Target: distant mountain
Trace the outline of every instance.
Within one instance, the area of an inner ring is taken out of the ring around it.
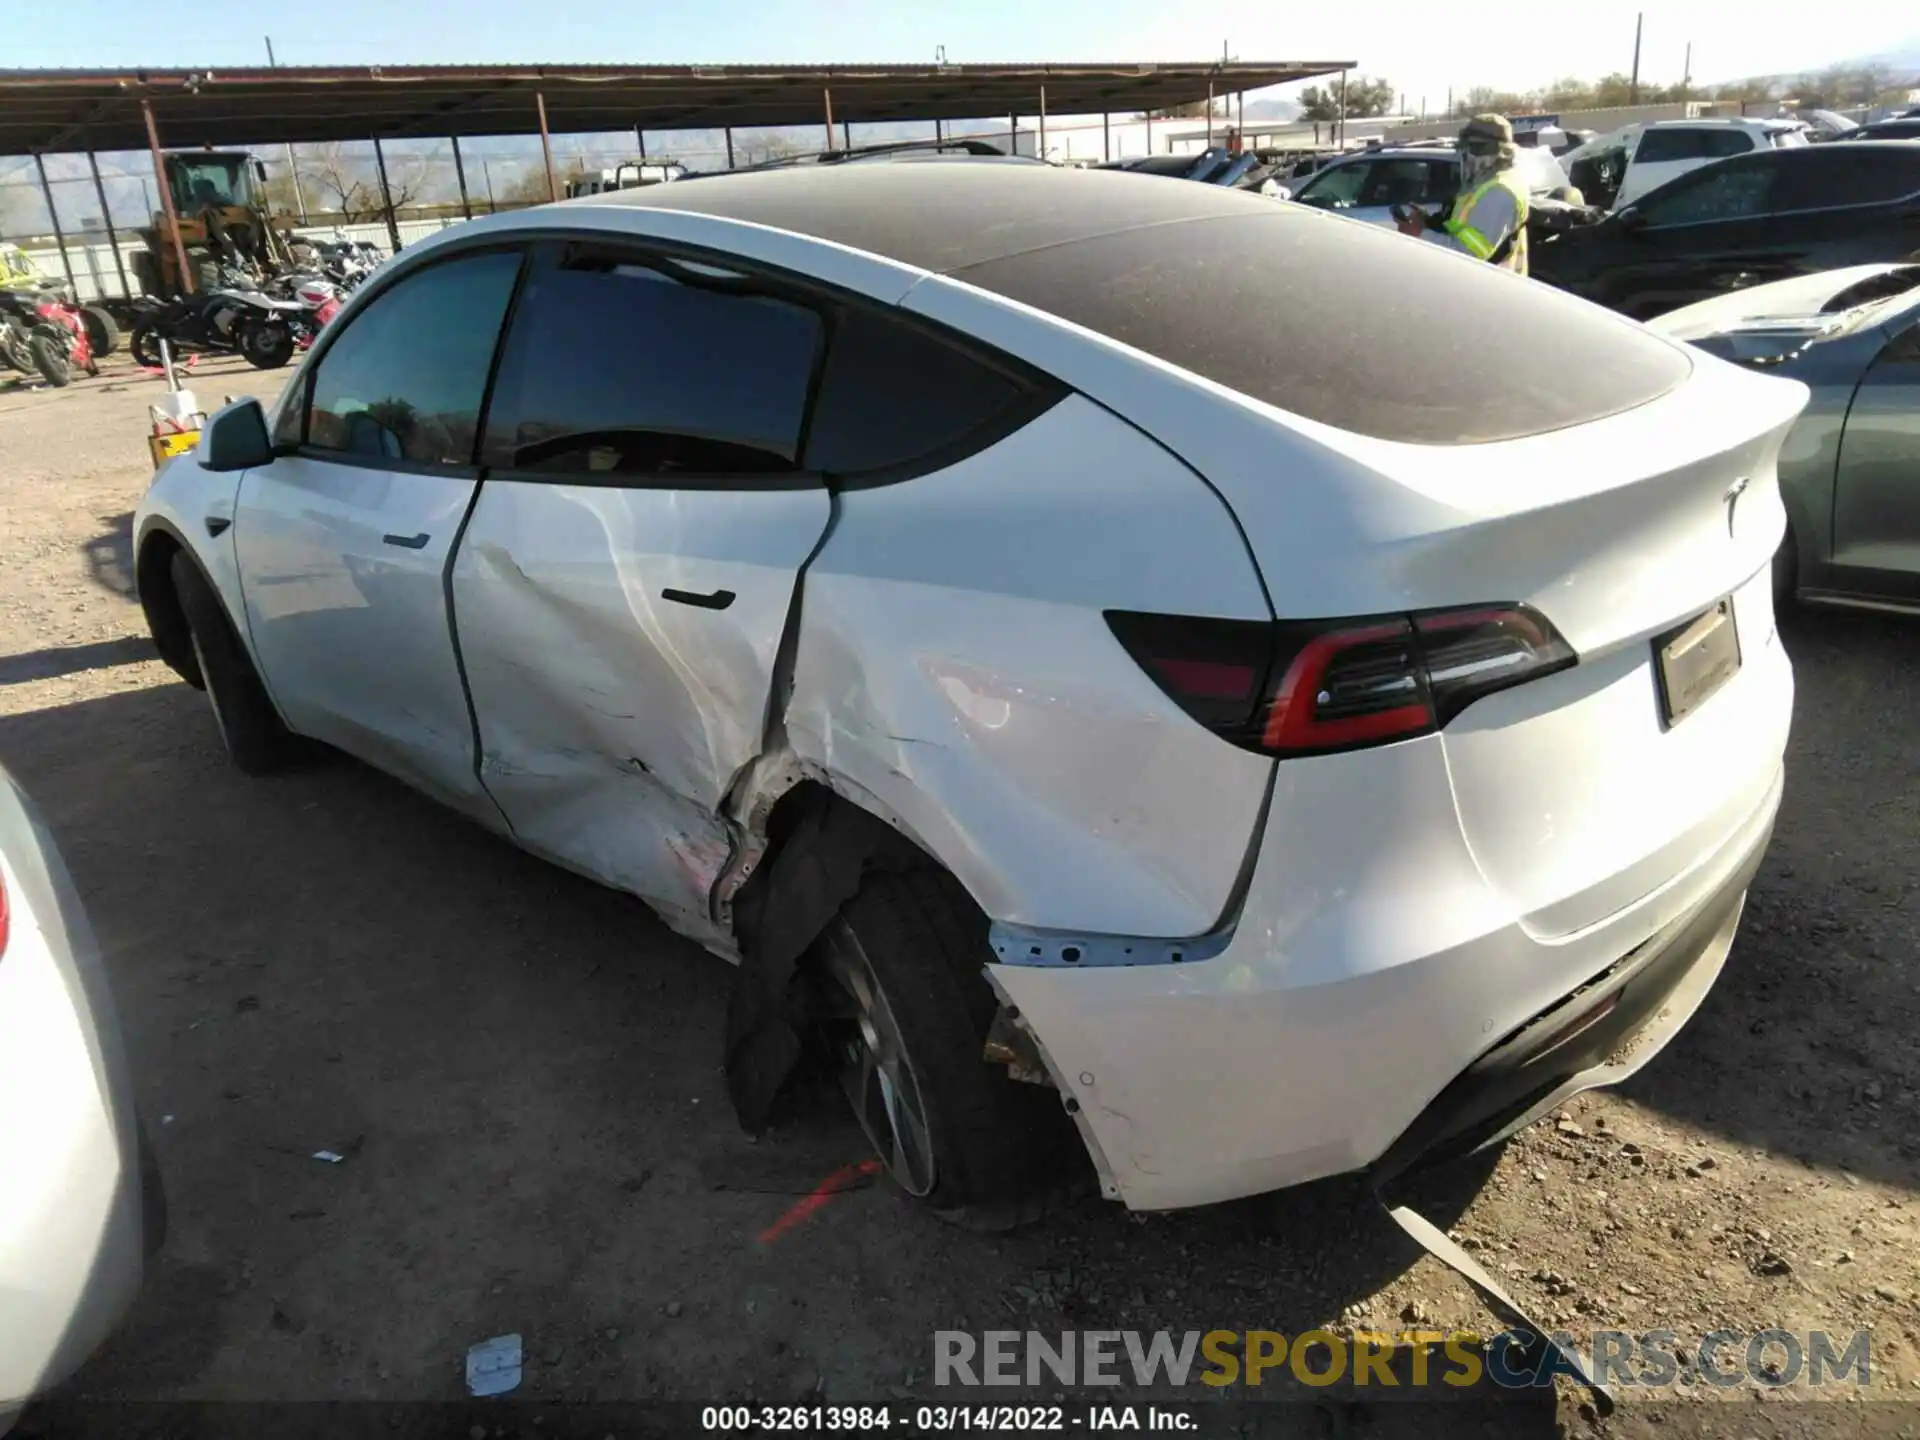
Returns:
[[[1291,122],[1298,119],[1302,107],[1296,100],[1285,98],[1270,98],[1252,101],[1245,106],[1245,115],[1248,120]]]
[[[1845,62],[1849,66],[1878,65],[1897,72],[1910,72],[1915,76],[1920,76],[1920,37],[1913,37],[1886,50]]]

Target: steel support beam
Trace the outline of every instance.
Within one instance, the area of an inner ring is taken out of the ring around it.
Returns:
[[[398,255],[402,247],[392,199],[383,148],[380,139],[376,137],[373,141],[383,209],[391,245],[391,253]]]
[[[550,201],[558,201],[560,195],[553,157],[546,109],[543,92],[536,91],[535,95],[544,164]]]
[[[143,96],[141,102],[155,175],[164,213],[171,233],[182,294],[193,294],[196,288],[180,229],[178,214],[164,167],[155,118],[149,98]]]
[[[45,166],[43,153],[35,152],[34,157],[41,187],[45,200],[69,290],[74,300],[78,303],[78,290],[67,249]]]
[[[129,284],[102,178],[98,167],[96,154],[88,150],[87,157],[108,240],[124,297],[131,299],[133,294]]]
[[[472,211],[458,136],[451,136],[451,141],[457,181],[464,218],[469,220],[473,218]]]

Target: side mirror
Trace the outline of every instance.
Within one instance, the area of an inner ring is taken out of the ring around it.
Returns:
[[[265,162],[256,158],[252,162],[253,167],[256,178],[264,185],[268,179],[267,168]]]
[[[234,472],[270,464],[274,456],[263,411],[258,399],[248,398],[226,405],[208,419],[198,443],[198,461],[203,468],[218,472]]]
[[[1290,187],[1283,184],[1279,186],[1271,192],[1274,198],[1281,200],[1291,200],[1293,197],[1293,192]]]
[[[1620,229],[1625,233],[1634,233],[1645,229],[1648,223],[1643,211],[1632,205],[1616,213],[1615,219]]]

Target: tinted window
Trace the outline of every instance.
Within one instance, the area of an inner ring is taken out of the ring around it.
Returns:
[[[1432,444],[1473,443],[1547,431],[1595,419],[1652,400],[1678,384],[1690,370],[1683,351],[1633,324],[1542,284],[1522,283],[1492,267],[1467,264],[1437,246],[1411,243],[1384,228],[1347,225],[1298,206],[1274,206],[1267,212],[1125,231],[963,267],[954,277],[1055,314],[1296,415],[1374,437]]]
[[[354,315],[320,358],[314,375],[307,443],[312,447],[360,456],[454,465],[472,464],[479,411],[501,324],[521,262],[518,251],[497,251],[447,260],[400,280]]]
[[[1878,123],[1860,128],[1848,134],[1847,139],[1869,139],[1873,140],[1892,139],[1920,139],[1920,120],[1904,120]]]
[[[1650,193],[1634,206],[1652,226],[1745,219],[1770,213],[1772,193],[1779,167],[1773,161],[1776,151],[1750,162],[1732,161],[1691,172]]]
[[[1910,152],[1905,146],[1827,146],[1794,153],[1781,166],[1773,207],[1777,211],[1812,209],[1892,201],[1920,191],[1920,146]]]
[[[490,465],[529,471],[647,476],[783,472],[796,469],[803,416],[825,325],[816,311],[772,294],[748,275],[666,259],[650,260],[573,246],[540,266],[528,284],[512,325],[483,459]]]
[[[1752,138],[1745,131],[1729,128],[1692,128],[1652,129],[1644,132],[1635,157],[1635,163],[1654,163],[1672,161],[1725,158],[1750,152],[1755,148]]]
[[[848,309],[836,323],[807,440],[805,468],[837,475],[907,464],[958,443],[989,426],[1032,397],[1028,385],[912,325],[870,311]]]

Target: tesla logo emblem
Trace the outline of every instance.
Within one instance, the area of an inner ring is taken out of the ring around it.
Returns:
[[[1724,492],[1723,499],[1726,506],[1726,517],[1729,537],[1734,536],[1735,517],[1738,501],[1750,485],[1750,477],[1740,477]]]

